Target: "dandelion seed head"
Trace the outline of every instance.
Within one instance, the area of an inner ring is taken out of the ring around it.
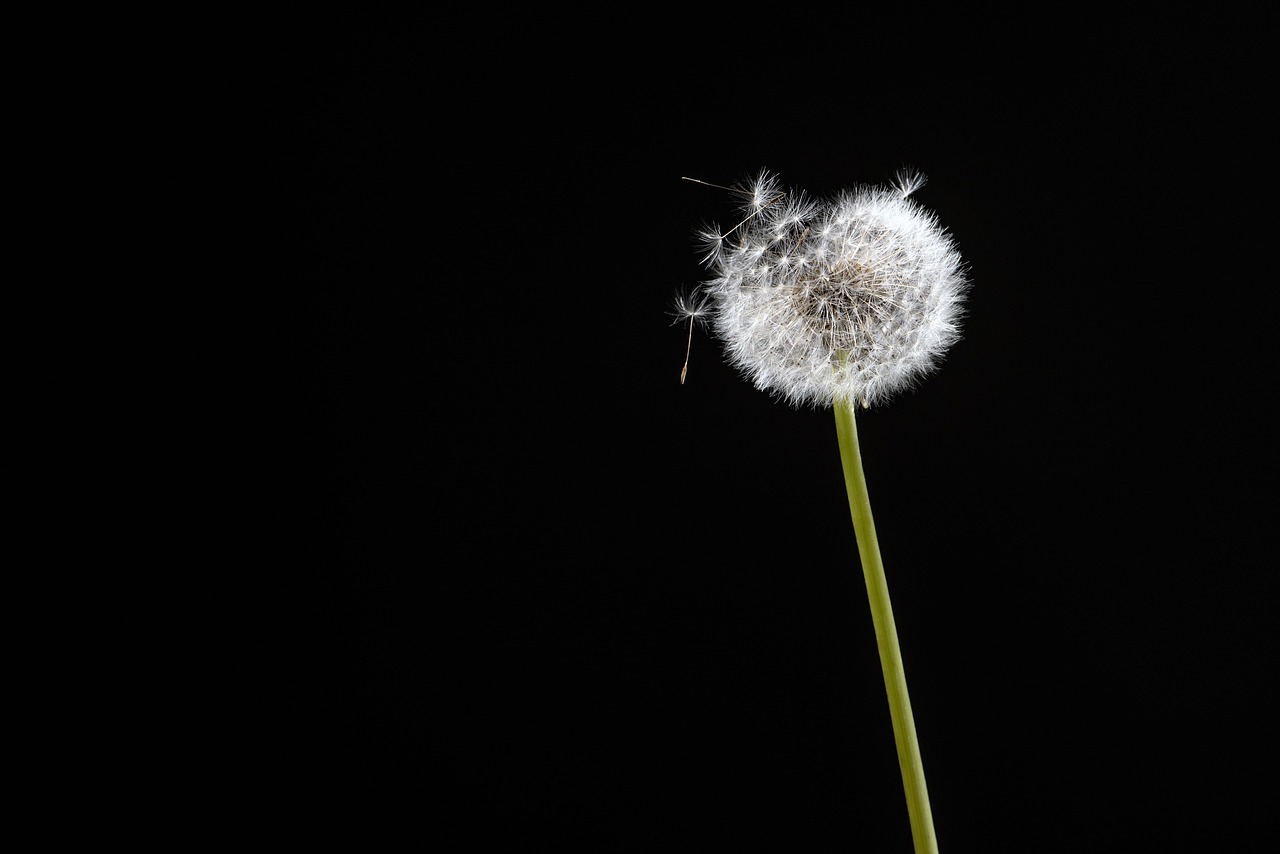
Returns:
[[[776,176],[764,171],[737,189],[746,218],[723,235],[702,261],[712,273],[695,295],[685,295],[677,305],[685,317],[708,318],[730,362],[757,386],[796,406],[828,407],[837,399],[869,406],[886,401],[933,371],[949,347],[958,340],[968,282],[960,254],[934,214],[909,198],[926,180],[922,174],[904,168],[889,186],[861,186],[841,193],[828,202],[813,201],[800,192],[784,190]]]

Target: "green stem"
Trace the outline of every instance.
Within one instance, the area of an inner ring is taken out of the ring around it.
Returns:
[[[858,442],[853,401],[836,401],[834,406],[839,444],[853,523],[865,579],[888,698],[894,735],[907,803],[908,813],[916,854],[937,854],[938,850],[923,768],[888,589],[875,531]]]

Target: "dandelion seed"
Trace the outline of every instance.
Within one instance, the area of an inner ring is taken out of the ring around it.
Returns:
[[[900,191],[904,199],[908,197],[921,188],[927,183],[927,177],[918,171],[908,167],[902,167],[896,173],[893,185]]]
[[[683,385],[686,379],[688,364],[691,352],[692,333],[695,322],[706,318],[709,298],[691,293],[678,293],[674,300],[674,309],[669,313],[676,317],[672,325],[687,319],[689,327],[685,361],[680,374],[680,381]]]

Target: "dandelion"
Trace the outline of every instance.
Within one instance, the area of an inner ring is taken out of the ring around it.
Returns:
[[[727,189],[740,197],[742,218],[728,230],[706,225],[700,231],[704,263],[713,273],[694,294],[681,296],[677,306],[690,323],[706,314],[729,359],[755,386],[797,406],[833,407],[851,514],[869,599],[907,801],[908,817],[917,854],[938,851],[903,663],[863,472],[855,422],[855,408],[882,404],[935,369],[949,347],[958,340],[968,277],[953,240],[933,215],[910,197],[926,183],[924,174],[903,168],[889,186],[859,186],[822,203],[783,189],[777,177],[763,170],[753,181]]]
[[[743,199],[744,220],[722,235],[714,226],[701,229],[702,242],[710,248],[703,260],[715,274],[701,285],[702,296],[713,304],[713,327],[726,348],[727,359],[758,387],[799,405],[830,406],[839,401],[856,401],[866,408],[910,387],[935,368],[942,355],[958,338],[966,280],[961,257],[935,216],[909,198],[926,180],[918,172],[901,170],[894,185],[861,187],[820,205],[798,193],[783,191],[774,176],[763,173],[747,186],[734,189]]]

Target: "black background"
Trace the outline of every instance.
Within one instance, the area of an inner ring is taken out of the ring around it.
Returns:
[[[271,105],[257,131],[277,260],[262,317],[275,353],[248,437],[264,454],[253,491],[274,539],[246,596],[265,625],[244,680],[260,810],[318,838],[406,834],[411,845],[463,852],[497,842],[577,850],[912,850],[901,785],[830,411],[791,409],[737,377],[706,330],[694,331],[687,384],[678,383],[688,332],[667,315],[674,293],[701,280],[692,229],[734,216],[726,194],[680,177],[727,185],[766,167],[814,196],[888,179],[905,164],[930,177],[915,197],[952,232],[973,279],[963,338],[919,388],[858,416],[862,451],[900,634],[941,849],[946,852],[1237,850],[1253,842],[1272,799],[1268,710],[1274,550],[1255,551],[1270,525],[1265,337],[1252,330],[1273,282],[1257,264],[1268,167],[1252,153],[1264,119],[1250,90],[1260,56],[1216,51],[1222,37],[1192,18],[800,20],[800,10],[734,33],[693,18],[510,19],[332,17],[284,26],[260,88]]]

